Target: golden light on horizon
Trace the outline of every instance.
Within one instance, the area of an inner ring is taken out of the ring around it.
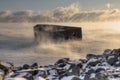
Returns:
[[[107,3],[106,6],[109,10],[111,8],[111,4],[109,3]]]

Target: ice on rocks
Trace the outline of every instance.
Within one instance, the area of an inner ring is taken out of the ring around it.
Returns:
[[[90,54],[87,55],[86,59],[72,60],[68,59],[70,58],[65,58],[59,59],[59,60],[55,62],[56,63],[51,65],[39,66],[38,62],[31,65],[25,64],[21,67],[15,67],[12,63],[1,61],[0,62],[0,80],[2,80],[4,77],[4,80],[120,80],[120,49],[116,49],[112,50],[108,49],[104,51],[103,54],[100,55]]]
[[[95,75],[97,74],[93,73],[90,75],[90,78],[95,78]]]

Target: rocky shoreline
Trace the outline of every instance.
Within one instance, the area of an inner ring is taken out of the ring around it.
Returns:
[[[116,49],[110,50],[111,49],[106,49],[101,55],[89,54],[86,55],[86,59],[72,60],[71,60],[68,58],[64,58],[60,59],[53,64],[51,65],[40,66],[38,63],[35,63],[31,65],[25,64],[21,66],[17,67],[13,66],[15,65],[9,62],[6,62],[0,61],[0,80],[114,80],[120,80],[120,49]]]

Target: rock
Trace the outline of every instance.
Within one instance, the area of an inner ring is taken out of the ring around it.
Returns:
[[[95,75],[96,77],[96,73],[92,73],[91,75],[90,73],[90,79],[88,80],[96,80]]]
[[[120,49],[115,49],[113,50],[112,50],[111,54],[115,55],[116,56],[120,56]]]
[[[24,76],[22,77],[28,80],[33,80],[33,76],[32,73],[29,73]]]
[[[27,64],[24,64],[23,67],[23,69],[29,69],[31,67]]]
[[[97,57],[95,54],[87,54],[86,59],[89,60],[89,59]]]
[[[81,80],[81,79],[77,77],[74,77],[70,80]]]
[[[32,73],[33,76],[38,75],[39,71],[40,70],[34,70]]]
[[[79,59],[79,61],[83,62],[81,63],[86,63],[88,61],[85,59]]]
[[[89,80],[90,79],[90,75],[86,74],[84,80]]]
[[[108,80],[108,76],[105,75],[100,73],[96,73],[96,77],[95,75],[96,79],[97,80]]]
[[[87,71],[86,74],[91,75],[89,74],[95,73],[95,70],[93,69],[91,69]]]
[[[38,63],[35,63],[30,66],[33,68],[38,68]]]
[[[13,72],[15,72],[23,69],[24,68],[20,66],[18,67],[14,67]]]
[[[14,65],[12,63],[0,61],[0,69],[3,70],[5,75],[9,73],[14,67]]]
[[[103,56],[106,58],[111,54],[112,50],[108,49],[107,49],[103,52]]]
[[[9,80],[28,80],[24,78],[9,78],[11,79],[6,79]]]
[[[105,70],[104,68],[100,68],[96,69],[95,73],[98,73],[102,71],[106,71]]]
[[[66,76],[61,79],[62,80],[80,80],[79,77],[75,76]]]
[[[60,79],[63,78],[63,77],[68,75],[67,71],[63,69],[57,69],[57,73],[58,73]]]
[[[58,66],[59,67],[64,67],[69,60],[69,58],[62,58],[64,59],[59,59],[54,65]]]
[[[120,67],[120,61],[116,61],[118,62],[115,62],[114,66],[119,67]]]
[[[46,80],[46,79],[42,77],[38,77],[38,78],[34,80]]]
[[[44,78],[45,78],[49,75],[48,74],[46,70],[36,70],[32,73],[35,73],[31,75],[36,76],[40,76]]]
[[[42,80],[40,79],[45,80],[105,80],[120,79],[120,58],[119,53],[120,55],[120,49],[109,50],[109,49],[104,51],[103,55],[100,55],[88,54],[86,58],[88,59],[71,60],[68,58],[63,58],[56,61],[54,65],[52,65],[38,66],[38,63],[35,63],[30,66],[28,64],[24,64],[23,67],[15,67],[8,63],[4,62],[3,61],[0,65],[0,80],[2,80],[2,78],[6,78],[3,80]]]
[[[114,56],[109,56],[107,60],[108,64],[112,65],[111,66],[115,65],[115,64],[118,60],[118,58],[113,55]]]
[[[100,61],[97,61],[93,62],[88,63],[87,67],[88,66],[96,66],[99,62],[100,64]]]
[[[67,58],[61,58],[63,59],[59,59],[55,64],[56,65],[60,63],[64,63],[69,61],[71,59]]]
[[[82,68],[82,64],[80,63],[78,64],[71,64],[71,68],[70,66],[71,72],[70,70],[69,75],[74,75],[79,76],[80,75],[80,71]]]
[[[5,75],[8,73],[9,68],[6,67],[0,64],[0,69],[3,70]]]

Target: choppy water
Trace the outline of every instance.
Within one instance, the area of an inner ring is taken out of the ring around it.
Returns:
[[[9,61],[15,63],[16,65],[20,65],[25,63],[29,63],[30,64],[36,62],[40,63],[41,64],[50,64],[54,62],[58,59],[62,57],[69,57],[73,59],[75,59],[84,58],[88,53],[101,54],[105,49],[109,49],[120,48],[120,22],[112,22],[100,23],[102,22],[92,23],[87,22],[85,23],[53,23],[56,24],[66,25],[82,27],[83,33],[83,40],[81,41],[74,40],[60,43],[48,42],[50,41],[46,42],[43,41],[42,44],[38,45],[39,46],[34,45],[34,41],[33,28],[37,23],[0,23],[0,60]]]

